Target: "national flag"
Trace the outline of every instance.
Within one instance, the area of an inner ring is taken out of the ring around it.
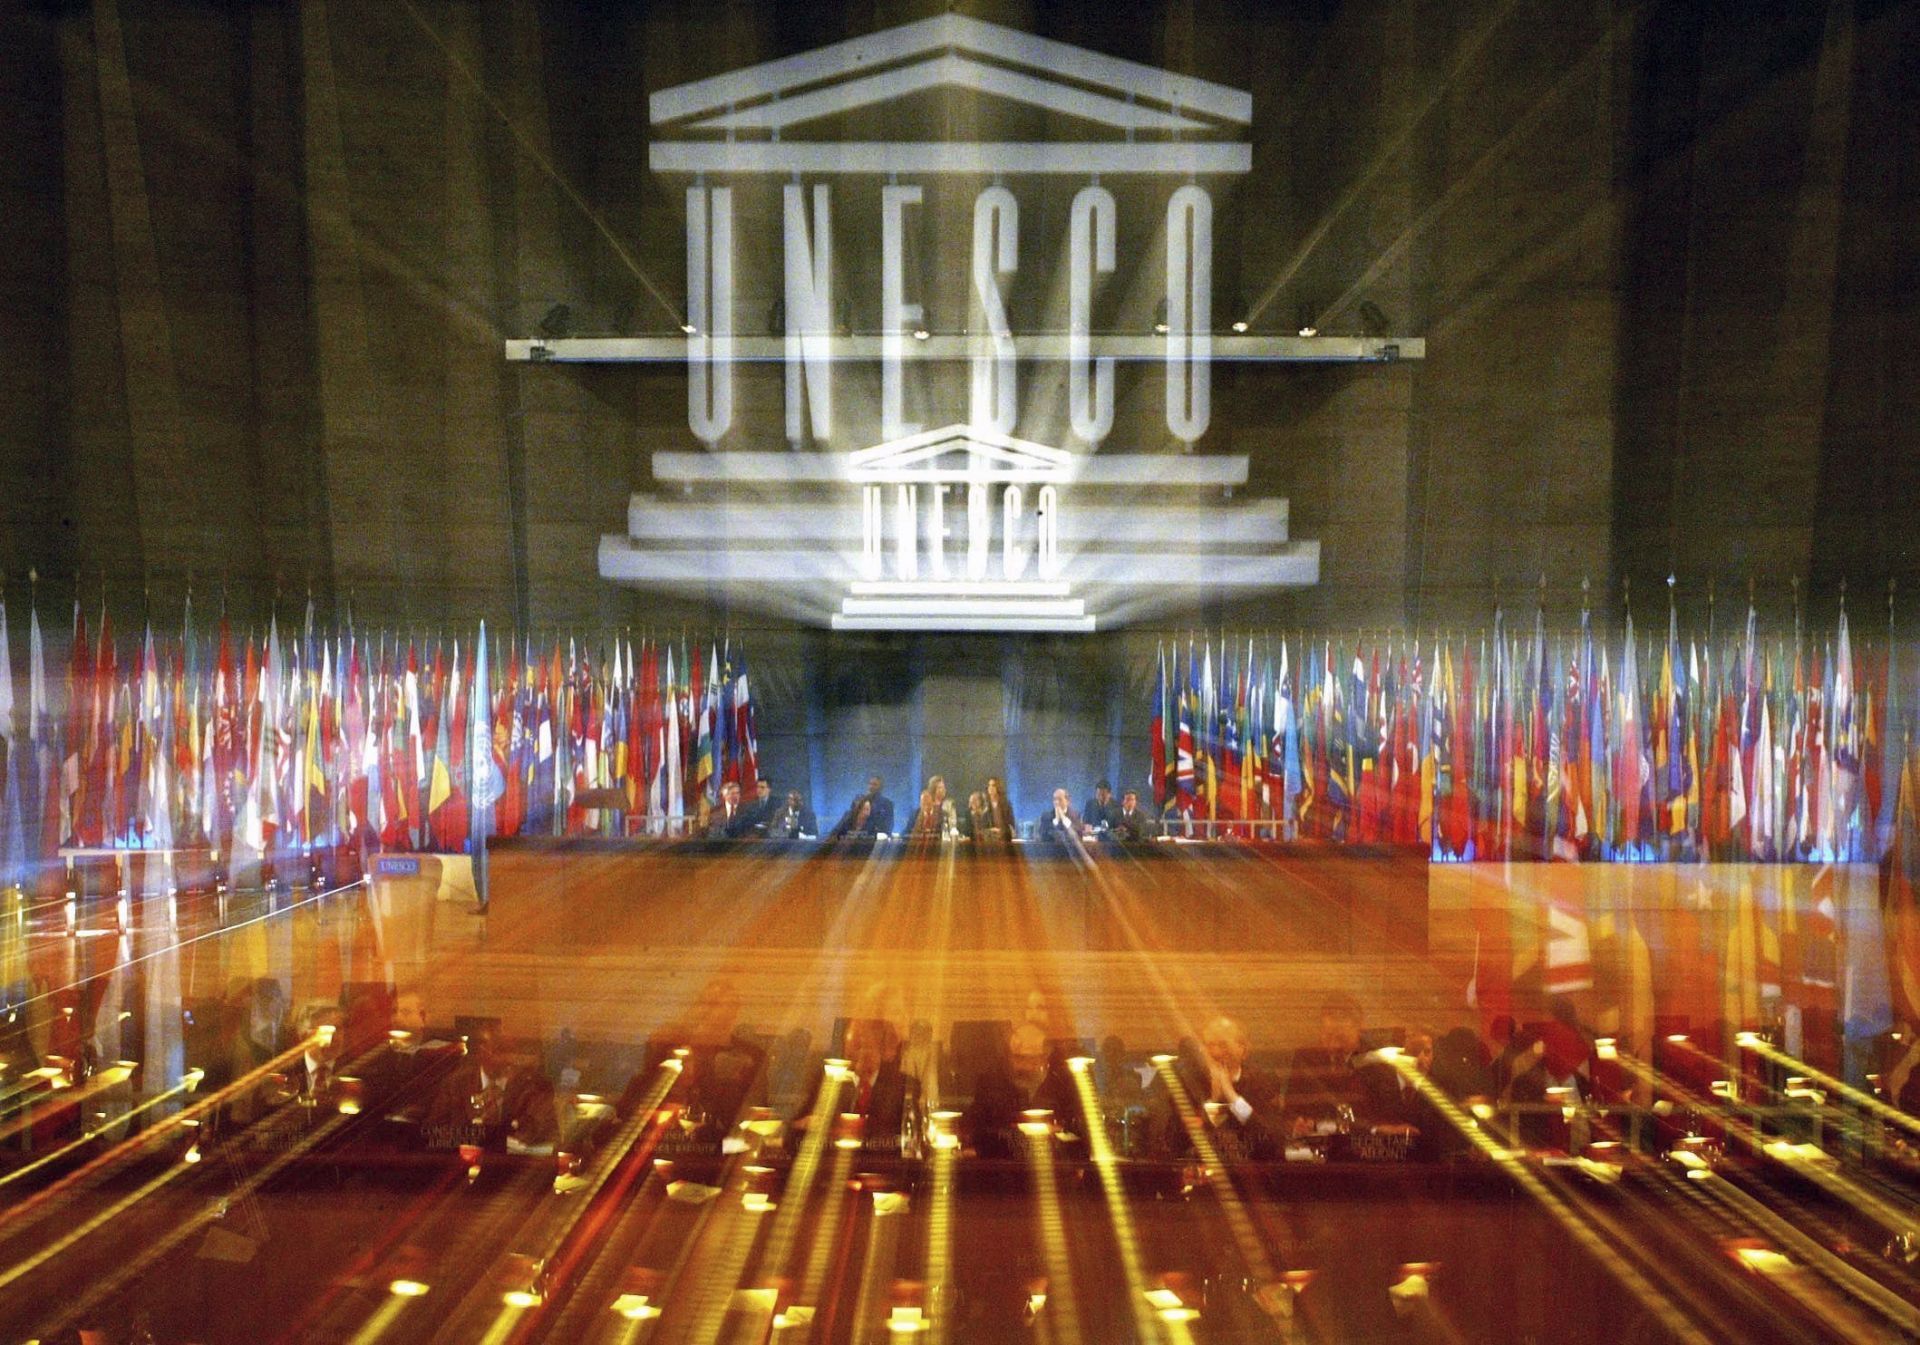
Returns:
[[[1920,1024],[1920,754],[1909,753],[1903,758],[1895,790],[1897,799],[1890,842],[1880,868],[1880,910],[1894,1019],[1911,1027]]]

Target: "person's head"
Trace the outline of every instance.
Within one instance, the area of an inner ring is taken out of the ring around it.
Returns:
[[[863,797],[858,802],[855,809],[854,818],[854,826],[863,826],[869,819],[872,812],[872,804],[870,799]]]
[[[252,984],[248,1008],[250,1034],[257,1039],[264,1039],[271,1036],[287,1014],[287,993],[277,977],[259,977]]]
[[[1403,1049],[1404,1053],[1411,1058],[1422,1074],[1432,1073],[1435,1054],[1435,1040],[1432,1033],[1422,1030],[1414,1030],[1407,1035]]]
[[[1031,1023],[1022,1023],[1014,1028],[1008,1039],[1008,1062],[1011,1075],[1017,1085],[1030,1092],[1046,1077],[1048,1062],[1048,1047],[1046,1035],[1041,1028]]]
[[[739,1020],[742,1000],[738,991],[730,981],[722,979],[711,982],[702,988],[690,1007],[688,1015],[688,1032],[695,1042],[709,1045],[727,1042]]]
[[[1122,805],[1124,810],[1129,812],[1137,810],[1139,802],[1137,790],[1127,789],[1122,796]]]
[[[1230,1071],[1237,1071],[1243,1067],[1248,1054],[1248,1045],[1245,1031],[1237,1021],[1223,1015],[1214,1018],[1205,1025],[1202,1034],[1202,1045],[1207,1056],[1215,1063]]]
[[[883,1019],[856,1019],[848,1024],[845,1040],[846,1058],[860,1078],[870,1078],[884,1064],[897,1056],[900,1045],[899,1033],[891,1021]]]
[[[771,798],[773,787],[771,781],[765,777],[758,777],[755,786],[757,801],[765,801]]]
[[[471,1027],[465,1038],[467,1054],[483,1069],[492,1072],[501,1068],[504,1058],[498,1023],[488,1020]]]
[[[797,790],[788,790],[786,797],[786,806],[790,809],[798,811],[802,802],[801,793]]]
[[[1113,796],[1110,784],[1107,780],[1101,779],[1096,783],[1095,794],[1096,800],[1103,805],[1109,802]]]
[[[1052,798],[1055,811],[1063,813],[1069,810],[1070,799],[1067,791],[1063,788],[1057,788],[1053,791]]]
[[[969,813],[978,814],[984,813],[986,809],[986,796],[980,791],[973,791],[968,798]]]
[[[877,795],[881,793],[883,782],[882,777],[874,775],[869,778],[867,785],[867,791],[869,795]]]
[[[308,1054],[319,1061],[330,1062],[338,1058],[344,1048],[343,1015],[335,1005],[310,1005],[301,1015],[299,1027]]]
[[[730,806],[738,804],[741,797],[741,790],[737,781],[726,781],[722,787],[721,794],[722,802]]]
[[[997,777],[989,776],[985,782],[985,790],[989,800],[998,800],[1004,792],[1001,780]]]
[[[1051,1017],[1046,997],[1042,991],[1036,989],[1029,992],[1024,1005],[1023,1014],[1023,1021],[1044,1031],[1049,1024]]]
[[[947,786],[943,776],[935,775],[930,778],[928,784],[928,792],[936,805],[944,803],[948,793]]]
[[[1360,1048],[1363,1013],[1358,1000],[1346,992],[1335,992],[1323,1002],[1320,1013],[1320,1042],[1325,1049],[1338,1054],[1351,1054]]]
[[[395,1001],[392,1017],[392,1028],[418,1035],[426,1030],[427,1020],[424,995],[418,990],[404,990],[399,993]]]

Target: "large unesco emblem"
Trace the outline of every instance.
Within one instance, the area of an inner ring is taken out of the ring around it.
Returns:
[[[1288,541],[1285,501],[1233,501],[1248,472],[1247,457],[1185,451],[1208,430],[1215,344],[1246,340],[1213,333],[1213,200],[1206,183],[1250,170],[1248,93],[950,14],[654,93],[651,168],[686,180],[688,297],[685,326],[689,429],[707,448],[653,454],[654,475],[669,491],[632,497],[627,535],[602,539],[602,576],[647,587],[715,583],[742,600],[846,629],[1087,631],[1190,602],[1204,589],[1307,585],[1318,579],[1318,545]],[[825,140],[820,128],[893,126],[914,97],[951,91],[1039,111],[1048,126],[1093,127],[1100,138]],[[916,218],[935,186],[943,200],[971,194],[971,248],[956,238],[953,261],[970,263],[965,330],[933,330],[920,289],[948,258],[914,256]],[[1116,363],[1156,364],[1163,378],[1164,428],[1152,453],[1101,449],[1115,427]],[[1007,297],[1023,251],[1053,258],[1064,241],[1064,320],[1045,332],[1014,331]],[[785,448],[758,444],[735,399],[741,368],[772,360],[784,367]],[[1108,179],[1156,207],[1150,274],[1116,278],[1119,208]],[[1061,386],[1073,449],[1020,438],[1024,377]],[[1153,327],[1126,334],[1095,331],[1096,291],[1122,281],[1155,293]],[[1022,237],[1020,186],[1038,181],[1067,203],[1061,178],[1075,179],[1062,237]],[[737,273],[745,219],[764,219],[777,198],[780,280]],[[878,331],[854,332],[836,284],[878,288]],[[766,336],[744,333],[735,319],[745,292],[775,298]],[[875,232],[878,255],[849,255],[849,240]],[[877,220],[844,216],[855,196],[870,210],[877,194]],[[926,417],[927,397],[956,399],[946,416]],[[938,368],[965,371],[938,394]],[[530,358],[557,358],[534,341]]]

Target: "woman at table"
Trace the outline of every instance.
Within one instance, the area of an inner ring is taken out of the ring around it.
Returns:
[[[974,836],[976,843],[1003,845],[1009,843],[1017,833],[1012,809],[999,777],[987,777],[984,790],[984,818],[976,822]]]
[[[954,805],[948,794],[947,787],[943,777],[936,775],[929,779],[926,789],[922,791],[919,806],[911,826],[910,835],[917,839],[937,841],[954,837],[959,833]]]

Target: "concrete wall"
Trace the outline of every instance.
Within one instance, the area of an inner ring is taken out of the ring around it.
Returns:
[[[656,448],[689,446],[682,370],[507,366],[498,345],[565,301],[579,330],[673,331],[685,290],[681,184],[646,171],[645,94],[669,84],[921,16],[930,5],[552,4],[542,0],[304,0],[288,5],[29,0],[0,16],[5,249],[0,249],[0,582],[17,605],[36,566],[43,609],[61,609],[74,587],[171,622],[187,589],[249,621],[314,597],[324,614],[414,628],[481,617],[533,627],[760,623],[753,614],[631,596],[595,577],[595,539],[616,530]],[[1919,578],[1920,452],[1914,452],[1915,200],[1920,181],[1915,4],[1640,5],[1534,0],[1368,0],[1287,6],[970,4],[967,12],[1253,90],[1255,174],[1221,197],[1216,305],[1254,309],[1257,329],[1360,331],[1363,301],[1430,344],[1422,366],[1220,370],[1209,450],[1252,453],[1255,493],[1289,496],[1297,534],[1323,542],[1323,582],[1312,591],[1188,613],[1174,625],[1482,623],[1497,593],[1529,605],[1542,572],[1556,613],[1572,613],[1583,575],[1608,604],[1629,576],[1651,602],[1670,569],[1690,610],[1756,582],[1763,605],[1785,608],[1795,576],[1830,603],[1842,577],[1877,595],[1892,574]],[[780,383],[770,374],[740,380],[741,436],[778,440]],[[1115,439],[1165,441],[1152,379],[1124,388]],[[755,330],[773,270],[742,285],[742,325]],[[958,280],[936,267],[929,302],[957,312]],[[1116,322],[1150,321],[1145,294],[1120,296]],[[1037,201],[1032,227],[1050,237],[1064,222]]]

